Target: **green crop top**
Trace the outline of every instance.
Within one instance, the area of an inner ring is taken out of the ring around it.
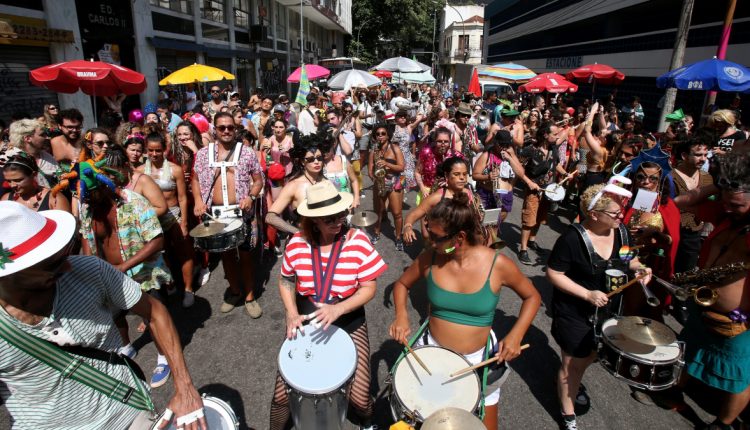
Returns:
[[[437,285],[432,276],[432,264],[429,270],[427,278],[427,295],[431,305],[431,316],[447,321],[459,324],[482,327],[491,326],[494,318],[494,312],[499,301],[499,295],[491,291],[490,278],[498,253],[497,249],[487,278],[481,289],[474,293],[459,293],[448,291]]]

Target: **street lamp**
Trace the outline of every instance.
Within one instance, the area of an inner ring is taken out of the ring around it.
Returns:
[[[454,6],[449,4],[447,0],[446,0],[445,5],[448,7],[450,7],[458,14],[461,21],[462,35],[462,39],[466,44],[464,47],[463,58],[463,62],[466,63],[468,59],[469,52],[468,47],[468,40],[466,39],[465,28],[465,24],[462,15],[458,9]],[[434,5],[439,3],[433,0]]]
[[[356,38],[357,44],[357,56],[359,59],[360,49],[360,43],[359,45],[360,35],[361,31],[365,24],[371,20],[373,18],[371,17],[367,19],[360,25],[357,35],[357,40]]]

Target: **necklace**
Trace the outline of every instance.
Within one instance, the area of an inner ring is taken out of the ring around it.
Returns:
[[[311,185],[313,185],[319,182],[318,180],[314,181],[308,176],[307,172],[304,172],[303,174],[304,176],[308,181]]]
[[[27,200],[23,200],[20,193],[14,192],[13,196],[13,200],[18,201],[22,199],[21,203],[34,209],[38,209],[40,205],[42,198],[43,188],[38,188],[38,192]],[[35,199],[34,203],[30,206],[31,199]]]

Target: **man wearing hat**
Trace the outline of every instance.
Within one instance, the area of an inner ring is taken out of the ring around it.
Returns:
[[[504,105],[501,104],[497,107],[501,108],[500,120],[494,123],[489,130],[484,144],[489,144],[494,138],[497,132],[501,130],[506,130],[512,135],[513,144],[520,148],[523,147],[524,135],[524,131],[523,122],[520,117],[520,113],[516,110],[512,109],[504,109]]]
[[[173,369],[175,393],[164,412],[169,421],[176,417],[179,425],[192,430],[206,428],[201,398],[194,387],[185,364],[178,335],[166,308],[149,294],[142,294],[139,284],[97,257],[70,255],[76,233],[76,220],[71,214],[55,210],[36,212],[15,202],[1,201],[0,206],[0,309],[0,380],[0,396],[7,407],[14,426],[25,428],[149,429],[154,424],[151,420],[153,407],[140,368],[133,362],[115,353],[123,342],[113,322],[114,313],[129,310],[149,321],[152,335]]]
[[[479,141],[475,124],[470,124],[470,120],[473,114],[471,107],[466,102],[461,102],[455,114],[455,132],[453,136],[453,149],[463,154],[468,160],[472,160],[475,154],[483,150],[483,146]]]

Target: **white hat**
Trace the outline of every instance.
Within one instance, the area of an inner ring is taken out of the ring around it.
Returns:
[[[76,231],[76,220],[70,213],[58,210],[52,210],[36,212],[19,203],[11,201],[0,201],[0,277],[6,276],[28,268],[54,255],[70,243]]]
[[[350,207],[353,201],[353,194],[346,192],[339,192],[330,181],[326,180],[309,186],[306,190],[306,199],[296,208],[299,215],[307,217],[320,217],[332,215],[345,211]]]
[[[384,113],[383,119],[386,120],[391,120],[395,119],[395,114],[389,109],[387,109]]]

